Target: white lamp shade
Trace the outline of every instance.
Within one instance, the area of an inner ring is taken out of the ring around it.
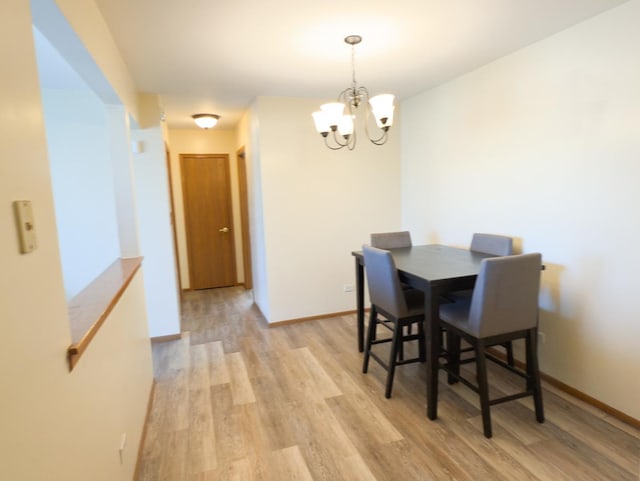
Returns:
[[[338,124],[338,131],[341,135],[345,137],[349,136],[353,134],[354,128],[353,118],[349,115],[343,115]]]
[[[376,117],[374,115],[376,123],[379,128],[388,127],[392,126],[394,117],[394,111],[395,107],[396,106],[392,107],[391,111],[385,118],[384,116]],[[384,124],[381,122],[384,117],[386,120]]]
[[[192,117],[198,126],[204,129],[208,129],[214,127],[217,123],[220,116],[213,114],[196,114],[192,116]]]
[[[394,103],[394,95],[390,94],[382,94],[372,97],[369,101],[371,106],[372,112],[378,126],[380,127],[391,126],[393,122]],[[386,121],[382,123],[382,119],[386,119]]]
[[[326,133],[330,132],[330,125],[327,116],[326,112],[322,111],[315,111],[312,115],[315,125],[315,127],[318,133]]]
[[[321,105],[321,109],[325,114],[330,127],[335,127],[339,124],[342,117],[345,106],[343,103],[338,102],[334,102]]]

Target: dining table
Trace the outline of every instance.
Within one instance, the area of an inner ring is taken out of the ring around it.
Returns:
[[[495,256],[488,254],[471,251],[467,249],[437,244],[429,244],[400,248],[388,249],[391,253],[401,281],[413,288],[423,291],[425,300],[425,328],[427,355],[427,416],[432,420],[437,418],[438,360],[441,353],[441,337],[439,315],[441,299],[449,292],[473,288],[483,259]],[[353,251],[356,271],[357,337],[359,351],[364,352],[364,324],[365,310],[364,302],[365,270],[363,251]]]

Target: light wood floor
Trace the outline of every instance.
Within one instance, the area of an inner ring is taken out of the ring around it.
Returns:
[[[536,423],[530,398],[492,407],[493,439],[484,439],[476,395],[463,385],[449,386],[441,380],[437,422],[426,418],[424,365],[416,364],[398,367],[392,399],[383,398],[385,372],[373,361],[368,374],[361,374],[362,355],[357,352],[354,315],[268,328],[253,304],[250,291],[239,288],[187,292],[184,304],[183,339],[154,345],[153,352],[157,384],[137,474],[137,481],[283,481],[296,480],[357,481],[464,480],[616,481],[640,479],[640,432],[548,386],[544,386],[545,424]],[[492,370],[490,376],[495,395],[514,389],[519,380]]]

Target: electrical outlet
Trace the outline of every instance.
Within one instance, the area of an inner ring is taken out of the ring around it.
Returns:
[[[352,292],[354,290],[354,286],[351,284],[344,284],[343,288],[343,292]]]
[[[538,331],[538,340],[540,344],[546,344],[546,335],[544,332]]]

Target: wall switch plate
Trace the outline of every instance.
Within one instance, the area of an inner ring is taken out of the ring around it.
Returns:
[[[344,285],[343,286],[343,292],[351,292],[355,289],[354,288],[352,284],[346,284]]]
[[[37,248],[37,243],[35,227],[31,201],[25,200],[22,200],[13,202],[20,244],[20,252],[24,254],[31,252]]]

